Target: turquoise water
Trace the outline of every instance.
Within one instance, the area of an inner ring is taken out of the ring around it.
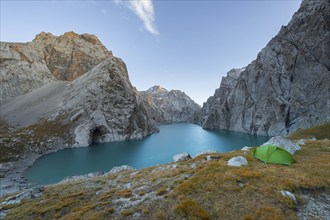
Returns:
[[[243,133],[220,130],[203,130],[199,125],[181,123],[183,124],[173,124],[160,126],[160,132],[149,136],[141,140],[99,144],[88,147],[67,149],[46,155],[40,158],[30,167],[23,174],[29,181],[32,185],[48,184],[57,182],[68,176],[87,174],[91,172],[102,171],[106,172],[115,166],[128,165],[138,169],[159,164],[171,162],[174,155],[179,153],[186,152],[193,156],[203,151],[212,150],[219,152],[227,152],[242,148],[242,146],[256,146],[268,141],[269,137],[261,136],[254,136]]]

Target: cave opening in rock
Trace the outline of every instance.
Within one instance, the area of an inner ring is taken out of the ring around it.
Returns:
[[[92,133],[92,144],[99,143],[101,142],[102,137],[103,133],[100,128],[96,128]]]

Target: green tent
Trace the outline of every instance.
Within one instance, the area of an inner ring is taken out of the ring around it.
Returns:
[[[294,158],[293,157],[289,152],[282,148],[278,146],[274,145],[264,145],[266,146],[261,146],[256,149],[252,153],[253,156],[258,159],[266,163],[281,164],[286,165],[290,165],[295,162]]]

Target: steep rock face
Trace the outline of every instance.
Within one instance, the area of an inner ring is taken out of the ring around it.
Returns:
[[[201,110],[201,118],[203,126],[212,129],[227,129],[229,125],[225,119],[229,117],[228,113],[228,105],[226,102],[227,98],[230,93],[235,87],[237,83],[237,80],[244,68],[240,69],[233,69],[228,72],[226,77],[222,77],[220,88],[216,89],[214,96],[209,97],[207,101],[203,104],[203,108]]]
[[[0,78],[1,84],[0,91],[2,100],[25,94],[56,80],[73,80],[83,74],[108,57],[112,57],[112,53],[103,46],[96,36],[88,34],[79,35],[73,32],[68,32],[58,37],[54,36],[50,33],[42,32],[36,36],[32,42],[24,43],[12,43],[0,42]]]
[[[75,143],[75,146],[87,146],[95,142],[104,142],[119,141],[131,139],[138,139],[157,131],[148,117],[138,92],[133,87],[130,82],[125,64],[122,60],[113,56],[111,52],[107,50],[95,36],[87,34],[79,35],[73,32],[68,32],[61,36],[56,37],[49,33],[41,32],[31,43],[1,43],[1,51],[0,55],[1,63],[1,103],[0,107],[2,120],[13,126],[19,127],[38,126],[44,126],[53,123],[63,125],[62,129],[66,135],[62,137],[70,144]]]
[[[103,61],[91,70],[75,80],[67,86],[67,90],[64,98],[62,107],[53,114],[52,118],[63,117],[69,117],[72,124],[72,129],[74,133],[76,146],[87,146],[95,142],[104,142],[121,141],[131,139],[138,139],[143,137],[156,131],[156,128],[152,126],[147,116],[145,108],[139,100],[138,93],[130,83],[125,65],[122,60],[112,57]]]
[[[89,34],[85,34],[79,35],[73,32],[68,32],[58,37],[54,37],[53,34],[41,32],[33,41],[33,43],[39,45],[41,44],[44,49],[44,54],[47,66],[54,76],[59,80],[73,80],[80,76],[108,57],[112,57],[112,53],[105,48],[96,36]]]
[[[200,110],[200,106],[192,100],[185,93],[178,90],[174,90],[168,91],[160,86],[155,86],[145,91],[140,92],[143,101],[146,107],[148,115],[153,120],[158,123],[164,123],[185,122],[196,123],[198,120],[198,115]]]
[[[330,12],[329,1],[309,1],[305,0],[288,25],[282,28],[279,32],[258,55],[256,60],[249,64],[236,80],[232,80],[235,85],[232,89],[220,87],[212,98],[207,101],[202,110],[203,114],[201,124],[206,128],[221,128],[263,135],[285,135],[299,128],[304,128],[329,121],[329,113],[330,55],[329,51],[330,45]]]
[[[42,48],[32,45],[28,43],[10,43],[0,42],[0,88],[1,100],[18,96],[30,92],[36,88],[42,87],[44,85],[57,79],[53,75],[49,70],[43,57]]]

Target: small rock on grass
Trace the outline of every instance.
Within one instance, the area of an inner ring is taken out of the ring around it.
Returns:
[[[229,160],[228,159],[227,165],[230,166],[239,167],[243,165],[248,165],[248,162],[245,157],[241,156],[238,156],[234,157]]]

